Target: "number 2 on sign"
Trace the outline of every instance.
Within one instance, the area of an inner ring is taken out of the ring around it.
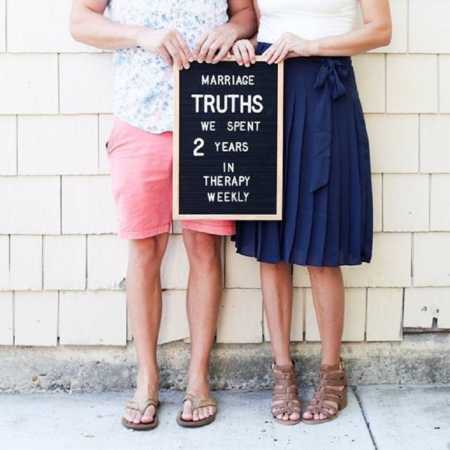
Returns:
[[[195,147],[193,153],[194,156],[197,157],[202,157],[206,155],[202,152],[200,150],[204,147],[205,143],[203,139],[201,138],[196,138],[194,141],[194,145]]]

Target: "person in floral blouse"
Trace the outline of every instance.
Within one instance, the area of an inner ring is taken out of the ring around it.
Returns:
[[[113,195],[117,205],[119,222],[118,235],[129,242],[129,255],[127,279],[127,299],[138,362],[137,388],[133,399],[127,403],[122,422],[125,427],[135,429],[153,429],[158,425],[159,387],[159,371],[156,354],[162,307],[160,274],[161,262],[167,246],[172,219],[171,213],[173,98],[173,66],[187,70],[193,61],[216,63],[228,54],[237,40],[256,34],[257,20],[251,0],[72,0],[71,33],[76,40],[95,47],[114,51],[114,123],[106,148],[110,165]],[[209,393],[208,373],[209,359],[215,335],[222,283],[220,248],[221,237],[235,233],[235,223],[226,221],[186,221],[181,224],[190,266],[187,307],[191,338],[191,356],[186,395],[176,421],[182,426],[193,427],[209,424],[214,420],[217,410],[216,403]]]

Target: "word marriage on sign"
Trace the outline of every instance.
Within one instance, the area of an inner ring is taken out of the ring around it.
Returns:
[[[250,68],[239,66],[235,61],[227,60],[214,65],[193,63],[189,70],[175,71],[175,112],[173,190],[173,213],[175,219],[274,220],[281,220],[282,213],[283,135],[283,64],[271,65],[259,60]]]

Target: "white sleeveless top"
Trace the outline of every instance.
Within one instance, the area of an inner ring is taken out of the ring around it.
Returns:
[[[308,40],[317,39],[344,34],[353,30],[356,24],[358,5],[358,0],[257,0],[261,14],[258,42],[274,43],[284,32],[290,32]]]

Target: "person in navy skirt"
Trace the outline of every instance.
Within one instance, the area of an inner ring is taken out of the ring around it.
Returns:
[[[340,355],[344,313],[344,287],[340,266],[370,263],[372,256],[373,232],[373,210],[369,142],[350,56],[389,44],[391,37],[391,20],[388,0],[258,0],[256,4],[260,21],[259,33],[254,41],[242,40],[235,44],[233,52],[239,64],[248,66],[255,61],[255,54],[260,54],[270,65],[285,61],[284,162],[284,201],[282,221],[267,221],[239,222],[234,240],[238,253],[255,258],[261,262],[261,279],[265,311],[271,336],[274,383],[272,413],[275,419],[284,424],[306,423],[315,424],[334,419],[347,402],[347,379]],[[307,267],[310,277],[314,303],[322,345],[320,376],[317,390],[306,408],[302,410],[299,399],[294,366],[289,352],[292,306],[292,268],[293,264]],[[363,26],[355,27],[359,8],[362,12]]]

